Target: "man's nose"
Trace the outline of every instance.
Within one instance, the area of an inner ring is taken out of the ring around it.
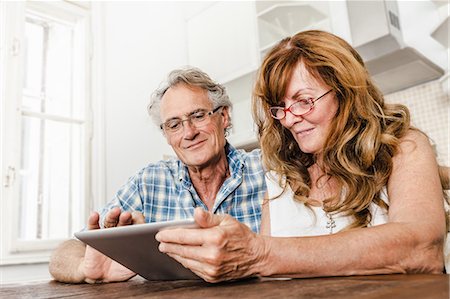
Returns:
[[[185,139],[193,139],[193,137],[195,137],[197,133],[197,129],[196,126],[194,126],[190,120],[191,119],[187,119],[183,121],[183,126],[182,131],[183,129],[183,135]]]

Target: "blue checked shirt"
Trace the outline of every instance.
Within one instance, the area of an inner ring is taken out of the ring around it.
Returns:
[[[138,211],[144,214],[146,222],[154,222],[192,218],[195,207],[199,206],[207,210],[206,206],[199,197],[190,179],[187,166],[177,159],[171,159],[148,165],[130,179],[116,194],[113,200],[106,205],[100,213],[101,217],[100,223],[104,223],[105,214],[114,207],[119,207],[124,211]],[[261,205],[266,189],[264,174],[265,174],[262,164],[260,150],[255,150],[248,153],[242,150],[237,150],[228,143],[225,148],[230,171],[230,175],[225,181],[218,192],[212,212],[219,214],[228,214],[245,224],[255,232],[259,232],[261,213]]]

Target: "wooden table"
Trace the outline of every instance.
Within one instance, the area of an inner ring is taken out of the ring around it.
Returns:
[[[86,284],[64,284],[53,281],[47,282],[3,285],[0,289],[0,298],[131,298],[226,298],[230,299],[247,298],[341,298],[351,299],[392,298],[398,299],[405,298],[409,299],[416,298],[436,298],[449,299],[449,285],[450,275],[387,275],[319,278],[283,280],[253,279],[229,283],[211,284],[201,281],[147,281],[137,276],[128,282],[90,285]]]

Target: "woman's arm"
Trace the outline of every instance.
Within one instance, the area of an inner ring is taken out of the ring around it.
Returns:
[[[230,217],[212,215],[208,225],[202,225],[203,229],[177,230],[163,231],[156,236],[161,243],[160,250],[167,253],[208,281],[214,282],[256,275],[302,277],[383,274],[388,273],[441,273],[443,269],[443,242],[446,230],[441,187],[435,157],[427,138],[419,132],[411,131],[401,142],[399,153],[395,157],[393,170],[387,187],[390,201],[389,218],[388,223],[374,227],[355,229],[326,236],[277,238],[254,234],[246,227]]]

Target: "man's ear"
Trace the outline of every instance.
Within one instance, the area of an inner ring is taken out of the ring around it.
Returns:
[[[231,124],[230,117],[229,112],[230,114],[230,110],[228,106],[224,106],[221,110],[221,112],[220,112],[224,120],[224,127],[226,128]]]

